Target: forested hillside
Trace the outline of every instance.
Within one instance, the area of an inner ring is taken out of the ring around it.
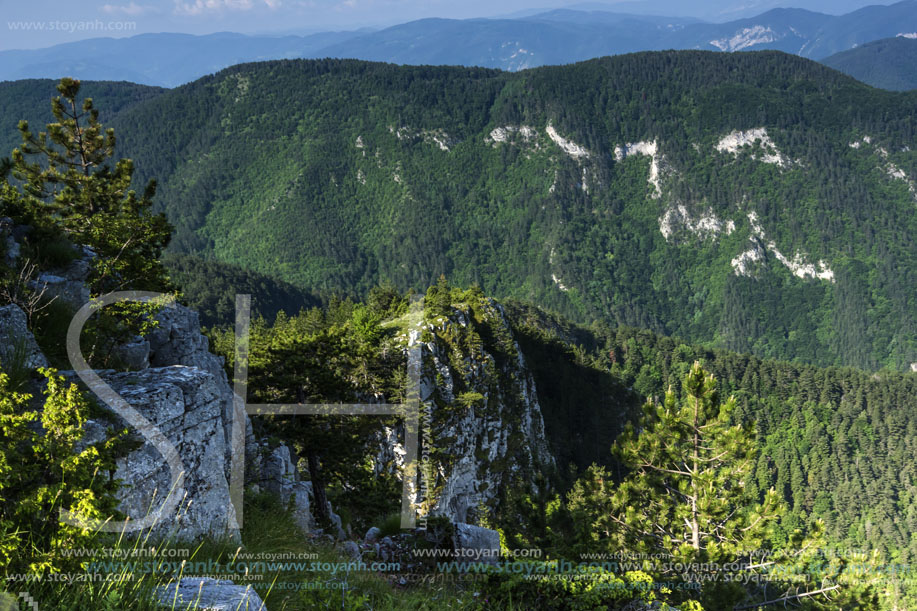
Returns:
[[[55,87],[58,82],[48,79],[31,79],[0,83],[0,152],[0,156],[6,157],[13,148],[21,145],[21,139],[17,127],[19,120],[26,120],[36,129],[43,129],[48,121],[47,109],[50,99],[57,94]],[[83,91],[86,96],[94,99],[100,109],[100,120],[104,122],[110,121],[114,115],[134,105],[156,96],[166,90],[160,88],[125,82],[86,82]]]
[[[891,90],[908,90],[917,89],[917,39],[901,36],[879,40],[831,56],[822,60],[824,64],[841,71],[865,83],[878,87]]]
[[[717,54],[697,51],[636,54],[513,74],[480,69],[393,66],[352,61],[289,61],[242,65],[157,96],[114,116],[122,153],[135,159],[143,178],[160,178],[159,201],[176,227],[173,249],[215,257],[316,291],[361,294],[383,279],[403,288],[425,286],[443,273],[456,282],[476,282],[496,297],[522,297],[583,321],[608,320],[758,355],[818,363],[906,369],[917,360],[917,306],[912,293],[917,265],[911,237],[917,229],[917,154],[914,149],[917,96],[876,91],[817,64],[781,53]]]
[[[565,422],[570,431],[552,439],[559,448],[576,448],[572,461],[580,467],[602,455],[606,464],[612,457],[592,434],[602,429],[601,416],[610,410],[627,413],[623,406],[635,407],[647,396],[659,398],[671,387],[681,396],[681,383],[694,360],[698,360],[719,380],[723,396],[734,395],[737,400],[736,421],[757,426],[760,450],[752,486],[759,496],[773,485],[792,507],[777,532],[778,539],[818,518],[825,521],[830,538],[836,543],[858,549],[875,548],[902,562],[912,562],[917,549],[910,534],[917,528],[917,516],[909,509],[917,489],[912,460],[917,423],[914,418],[917,374],[884,373],[876,375],[850,368],[822,368],[757,358],[722,350],[709,350],[641,330],[629,328],[578,327],[523,303],[510,303],[506,308],[527,358],[532,364],[545,412],[546,430],[556,435]],[[595,436],[607,438],[608,430]]]

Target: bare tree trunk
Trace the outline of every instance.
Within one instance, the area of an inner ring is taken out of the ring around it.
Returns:
[[[692,475],[691,482],[693,494],[691,499],[692,521],[691,525],[692,529],[692,547],[696,550],[700,550],[699,516],[698,513],[697,502],[699,493],[697,489],[697,481],[699,466],[699,445],[700,441],[699,436],[699,398],[696,398],[694,408],[694,421],[693,426],[694,430]]]
[[[331,522],[324,482],[321,472],[319,455],[310,447],[307,451],[307,458],[312,485],[315,503],[315,513],[320,527],[325,528]]]

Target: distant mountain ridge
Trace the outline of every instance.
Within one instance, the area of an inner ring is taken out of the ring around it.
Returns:
[[[198,36],[175,34],[149,34],[123,39],[94,39],[33,51],[0,51],[0,80],[70,76],[95,80],[125,80],[170,88],[238,63],[276,59],[311,58],[351,58],[414,65],[451,65],[478,66],[515,71],[545,65],[567,64],[603,56],[650,50],[683,49],[730,51],[779,50],[816,60],[879,39],[917,31],[917,0],[905,0],[889,6],[869,6],[845,15],[835,16],[802,9],[776,8],[753,17],[722,23],[703,23],[691,18],[631,14],[601,10],[553,10],[531,16],[509,19],[423,19],[372,32],[333,32],[299,36],[247,36],[227,33]]]
[[[127,81],[155,86],[174,87],[238,63],[278,59],[305,57],[328,45],[359,35],[364,32],[331,32],[302,36],[252,36],[225,32],[199,36],[175,33],[145,34],[124,38],[98,38],[58,45],[46,49],[6,51],[0,52],[0,80],[16,80],[30,78],[58,78],[66,76],[89,80]]]
[[[833,55],[823,60],[824,64],[843,72],[863,82],[879,88],[903,91],[917,89],[917,38],[917,34],[911,34],[875,41],[850,50]]]

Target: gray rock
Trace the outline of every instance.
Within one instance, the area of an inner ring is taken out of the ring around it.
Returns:
[[[334,513],[330,500],[327,504],[330,518],[337,540],[342,540],[347,538],[347,535],[343,528],[342,519],[338,514]]]
[[[56,297],[78,309],[90,301],[90,293],[87,283],[91,272],[92,262],[96,255],[91,249],[83,248],[81,252],[81,256],[70,263],[64,268],[56,269],[39,275],[37,279],[30,283],[33,289],[39,291],[45,291],[46,297]]]
[[[371,527],[367,532],[364,538],[364,542],[368,544],[376,542],[381,534],[381,530],[376,527]]]
[[[239,533],[224,467],[226,448],[222,416],[225,398],[212,374],[190,367],[151,368],[141,372],[109,375],[102,377],[131,407],[148,419],[178,449],[185,475],[181,488],[170,493],[182,500],[176,513],[163,520],[153,531],[153,538],[169,536],[176,540],[191,540],[206,536],[227,536],[239,541]],[[123,482],[118,494],[120,501],[119,510],[134,519],[145,518],[150,507],[159,507],[172,486],[171,472],[164,458],[149,440],[141,438],[144,445],[118,461],[115,476]]]
[[[311,511],[311,507],[313,503],[313,491],[311,482],[297,482],[292,486],[291,497],[293,516],[295,521],[304,534],[313,533],[316,529],[315,521]]]
[[[210,578],[185,577],[177,583],[156,587],[156,595],[161,606],[168,608],[186,608],[193,604],[195,609],[207,609],[211,611],[267,611],[266,607],[256,592],[249,587],[245,587],[233,584],[231,580],[218,580]]]
[[[83,279],[73,279],[59,273],[41,273],[37,279],[30,282],[30,287],[37,292],[44,292],[44,296],[48,298],[56,298],[76,308],[82,307],[90,300],[90,292]]]
[[[13,366],[22,366],[31,369],[50,366],[48,360],[40,350],[32,334],[28,329],[26,314],[17,305],[11,304],[0,308],[0,366],[7,368]]]
[[[225,372],[223,359],[209,352],[209,340],[201,333],[199,317],[197,313],[181,305],[175,305],[162,309],[156,316],[159,325],[149,334],[150,350],[150,362],[153,367],[183,365],[200,369],[212,374],[219,383],[224,383],[229,391],[228,379]]]
[[[132,341],[118,346],[114,350],[115,356],[123,362],[125,366],[132,370],[140,370],[148,368],[150,365],[149,359],[150,353],[150,341],[139,337]]]
[[[359,546],[356,542],[352,541],[345,541],[342,546],[342,550],[346,555],[354,560],[358,561],[362,559],[362,554]]]
[[[103,423],[96,420],[87,420],[83,426],[83,436],[75,445],[75,452],[80,453],[88,447],[92,445],[106,440],[107,436],[107,426]],[[70,372],[61,372],[67,374]]]
[[[261,488],[275,495],[284,506],[292,508],[294,520],[305,534],[317,532],[317,526],[312,510],[314,503],[313,483],[306,481],[300,481],[299,471],[293,461],[289,447],[280,444],[262,459],[258,483]],[[334,512],[329,501],[328,508],[335,539],[342,540],[347,538],[340,516]]]
[[[478,508],[482,505],[493,507],[499,502],[498,494],[510,481],[522,484],[533,492],[537,491],[536,474],[553,465],[555,461],[545,435],[543,418],[534,379],[517,342],[513,341],[513,357],[500,367],[495,356],[485,350],[457,365],[453,361],[453,349],[434,333],[429,341],[422,341],[421,333],[412,331],[407,339],[410,347],[420,346],[423,354],[423,370],[420,382],[422,423],[434,423],[421,437],[428,434],[447,460],[434,460],[429,471],[432,481],[425,481],[423,472],[408,482],[406,487],[415,507],[427,506],[430,515],[446,517],[457,523],[474,522]],[[374,468],[376,473],[404,473],[403,423],[391,430],[383,429],[379,435],[381,450],[375,455]],[[435,328],[459,333],[473,323],[468,312],[455,308],[450,315],[427,324],[428,331]],[[440,406],[456,404],[456,387],[479,393],[486,408],[452,409],[445,413]],[[502,306],[490,299],[484,309],[488,322],[499,327],[507,338],[514,336]],[[527,440],[525,444],[511,444],[513,437]],[[424,492],[436,490],[435,498],[424,498]],[[493,376],[501,368],[503,375]],[[494,464],[506,465],[495,469]]]
[[[496,564],[499,560],[501,551],[499,532],[493,530],[468,524],[456,523],[454,527],[453,543],[457,560],[462,561]]]
[[[292,462],[289,448],[283,444],[273,449],[262,461],[261,476],[260,483],[263,489],[275,495],[283,506],[289,505],[295,484],[299,481],[298,473],[295,466]]]
[[[209,341],[200,331],[199,314],[185,307],[177,304],[160,310],[156,317],[158,325],[147,338],[150,343],[150,364],[154,367],[181,365],[197,368],[212,374],[225,399],[223,406],[224,437],[229,441],[226,446],[225,467],[227,479],[230,475],[232,461],[231,446],[233,419],[233,392],[224,369],[224,359],[209,352]],[[249,417],[244,415],[245,430],[246,480],[250,482],[257,480],[260,467],[260,454],[257,449]]]
[[[15,267],[17,261],[21,254],[21,249],[19,244],[11,235],[7,235],[3,240],[5,246],[4,251],[4,262],[9,267]]]

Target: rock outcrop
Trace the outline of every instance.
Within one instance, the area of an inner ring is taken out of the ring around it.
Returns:
[[[92,264],[97,255],[93,250],[87,247],[82,247],[74,260],[64,267],[41,273],[31,284],[36,291],[44,291],[45,297],[54,297],[76,308],[80,308],[90,300],[90,291],[87,283],[91,274]]]
[[[501,306],[491,299],[481,298],[479,303],[454,306],[450,315],[428,325],[421,341],[424,367],[420,384],[421,412],[421,454],[433,455],[431,446],[439,449],[438,456],[412,485],[415,506],[422,508],[420,514],[449,517],[455,523],[474,522],[481,505],[493,508],[501,490],[513,486],[535,491],[535,473],[554,467],[554,461],[545,436],[543,419],[534,381]],[[403,426],[395,430],[385,429],[379,438],[384,443],[375,460],[375,470],[404,473]],[[464,350],[455,345],[462,333],[480,343],[480,349]]]
[[[476,562],[495,564],[499,561],[501,551],[500,536],[497,531],[477,526],[466,524],[454,524],[453,544],[456,558]]]
[[[312,483],[308,481],[301,481],[298,469],[292,459],[292,454],[287,446],[281,444],[269,452],[262,460],[259,472],[258,487],[275,495],[283,506],[291,509],[295,521],[303,533],[316,534],[320,533],[312,513],[314,498]],[[340,516],[334,513],[329,502],[328,507],[335,538],[342,539],[346,537]]]
[[[143,440],[143,446],[117,461],[115,477],[122,481],[119,510],[136,520],[144,517],[149,508],[158,506],[169,493],[180,499],[176,512],[160,523],[153,531],[154,539],[168,536],[176,540],[193,540],[206,536],[240,538],[225,469],[225,457],[228,451],[224,428],[223,412],[227,398],[216,377],[198,368],[182,366],[171,366],[135,372],[113,374],[101,376],[123,399],[161,431],[179,452],[184,473],[180,486],[172,490],[172,474],[166,461],[149,440]]]
[[[155,592],[159,602],[164,608],[186,609],[185,608],[205,609],[213,611],[266,611],[264,604],[256,592],[249,587],[234,585],[232,581],[203,578],[187,577],[174,584],[158,587]]]
[[[11,304],[0,308],[0,367],[23,367],[29,369],[35,369],[49,366],[48,360],[41,351],[27,325],[27,318],[22,309],[15,305]]]
[[[159,325],[149,334],[149,362],[152,367],[166,367],[178,365],[199,369],[212,375],[223,399],[222,408],[222,418],[224,438],[230,441],[232,437],[233,415],[233,391],[229,383],[224,367],[224,359],[209,352],[209,341],[201,332],[199,316],[195,311],[180,305],[163,308],[156,317]],[[247,480],[252,481],[260,469],[259,460],[260,456],[249,419],[247,414],[244,418],[245,429],[246,465]],[[227,480],[230,476],[232,460],[230,443],[226,443],[225,468]]]

